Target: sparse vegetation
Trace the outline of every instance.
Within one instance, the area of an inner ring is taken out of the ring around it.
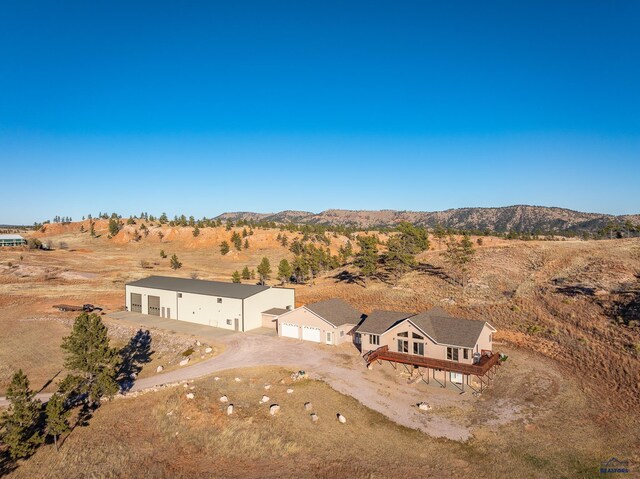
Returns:
[[[171,258],[170,261],[170,265],[173,270],[176,270],[181,268],[182,267],[182,263],[179,260],[176,254],[174,253]]]

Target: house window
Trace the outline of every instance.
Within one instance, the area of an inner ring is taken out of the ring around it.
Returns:
[[[226,322],[227,325],[232,325],[232,319],[227,319]]]
[[[408,337],[408,332],[402,332],[397,334],[398,337]]]
[[[424,343],[418,342],[414,342],[413,345],[413,354],[416,355],[424,356]]]
[[[463,348],[463,357],[465,360],[469,358],[469,350],[465,348],[464,350]]]
[[[412,338],[415,339],[423,340],[424,338],[424,337],[418,334],[414,333],[412,333]]]
[[[447,358],[448,360],[457,361],[459,360],[458,352],[459,352],[458,348],[455,348],[447,347]]]
[[[492,334],[489,334],[489,342],[492,342]]]
[[[408,344],[409,344],[407,340],[398,339],[397,342],[398,348],[398,352],[403,353],[407,353],[409,352],[409,348]]]
[[[355,333],[354,338],[355,344],[361,344],[361,337],[360,333]]]
[[[370,339],[370,344],[375,345],[379,345],[380,341],[379,335],[375,335],[371,334],[369,335]]]
[[[326,341],[327,343],[331,343],[332,339],[331,338],[331,332],[326,332]]]
[[[222,303],[222,298],[217,298],[217,303]]]
[[[340,337],[342,337],[346,334],[345,333],[342,329],[340,332]]]

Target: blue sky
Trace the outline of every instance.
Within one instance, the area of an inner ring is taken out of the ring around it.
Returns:
[[[467,206],[501,206],[524,203],[619,214],[640,212],[640,4],[632,1],[428,2],[203,2],[20,2],[0,4],[0,135],[1,191],[20,200],[0,203],[0,223],[29,223],[59,215],[78,217],[107,210],[125,214],[141,212],[213,216],[225,211],[246,210],[266,212],[293,209],[319,211],[327,208],[434,210]]]

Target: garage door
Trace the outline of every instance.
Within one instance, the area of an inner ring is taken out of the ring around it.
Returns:
[[[294,338],[297,339],[299,338],[299,329],[298,325],[295,325],[284,323],[280,325],[281,329],[281,335],[284,337]]]
[[[142,311],[142,295],[137,293],[131,293],[131,311],[141,313]]]
[[[316,328],[307,326],[303,326],[302,339],[304,340],[318,342],[318,344],[321,340],[321,333],[320,328]]]
[[[151,315],[160,316],[160,297],[156,296],[150,296],[152,295],[148,296],[148,314]]]

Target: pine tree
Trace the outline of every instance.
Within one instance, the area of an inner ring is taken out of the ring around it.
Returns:
[[[403,241],[401,237],[396,236],[389,238],[387,245],[388,250],[384,256],[384,261],[385,265],[394,278],[394,284],[397,285],[400,278],[414,266],[415,266],[416,262],[414,255],[410,252],[411,250]]]
[[[283,284],[288,282],[291,277],[293,272],[291,266],[287,260],[288,259],[282,259],[279,264],[278,269],[278,278]]]
[[[223,241],[220,245],[220,252],[222,256],[226,255],[229,251],[230,249],[229,244],[227,241]]]
[[[239,233],[234,231],[231,237],[231,241],[236,249],[239,251],[242,249],[242,239]]]
[[[115,218],[112,217],[109,221],[109,232],[112,237],[117,235],[119,232],[121,228],[120,221]]]
[[[241,275],[242,279],[247,280],[251,279],[251,275],[248,266],[245,266],[242,271]]]
[[[193,229],[192,233],[194,237],[195,237],[199,236],[200,232],[200,230],[198,226],[196,225]]]
[[[244,249],[248,249],[249,247],[249,243],[248,239],[245,239],[244,243],[243,245]]]
[[[48,435],[53,436],[56,450],[60,450],[57,441],[59,436],[70,430],[68,420],[71,411],[66,409],[64,397],[57,393],[52,395],[46,405],[46,430]]]
[[[236,271],[233,272],[232,277],[232,282],[235,283],[241,283],[241,277],[240,272],[236,270]]]
[[[167,255],[164,250],[161,250],[160,253],[160,257],[164,259],[168,256]]]
[[[95,222],[91,220],[90,223],[90,235],[91,237],[95,237],[96,236],[95,229]]]
[[[255,269],[252,269],[250,273],[250,279],[255,280],[256,278],[256,273]]]
[[[243,228],[242,233],[242,238],[246,238],[248,235],[247,229],[245,228]]]
[[[447,242],[447,249],[445,253],[445,257],[447,261],[459,275],[459,282],[463,288],[465,287],[467,278],[468,265],[472,260],[475,253],[472,241],[469,236],[465,234],[459,242],[451,235]]]
[[[270,277],[271,272],[272,272],[269,260],[264,256],[261,262],[257,269],[259,276],[261,284],[264,285],[265,283]]]
[[[25,458],[31,455],[42,442],[42,437],[37,425],[40,417],[41,404],[39,400],[35,399],[35,393],[30,390],[28,378],[20,369],[13,377],[5,395],[9,403],[8,411],[3,412],[0,430],[2,434],[0,438],[8,447],[10,458],[15,459]]]
[[[364,286],[367,287],[367,279],[374,276],[377,270],[378,255],[377,244],[377,237],[373,236],[358,236],[357,239],[360,249],[360,251],[355,255],[354,264],[360,271],[361,276],[364,278]]]
[[[119,391],[119,386],[116,379],[120,362],[120,356],[117,348],[111,348],[107,328],[97,314],[82,313],[75,320],[71,334],[63,339],[62,348],[66,354],[64,365],[70,373],[60,385],[61,392],[75,395],[86,394],[88,406],[97,406],[103,396],[111,396]]]
[[[176,270],[182,267],[182,263],[179,260],[176,254],[174,253],[171,258],[170,261],[170,265],[172,269]]]

